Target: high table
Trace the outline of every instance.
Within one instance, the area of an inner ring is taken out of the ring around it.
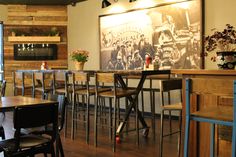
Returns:
[[[11,96],[7,97],[1,97],[0,106],[0,112],[2,112],[13,111],[15,107],[30,106],[42,104],[48,105],[51,104],[58,104],[58,102],[49,100],[43,100],[38,98],[34,98],[22,96]],[[58,156],[58,149],[56,149],[56,156]],[[56,142],[58,142],[57,139]],[[59,137],[59,134],[58,135]]]
[[[124,76],[137,76],[137,77],[139,80],[139,82],[136,89],[137,90],[137,94],[133,97],[129,97],[128,99],[130,103],[127,110],[124,118],[124,122],[121,122],[118,127],[117,132],[117,136],[119,136],[125,126],[131,112],[133,107],[135,109],[138,96],[140,92],[147,77],[155,75],[160,75],[165,74],[169,75],[170,74],[170,70],[86,70],[83,72],[87,72],[91,74],[92,75],[96,72],[112,72],[118,74],[118,79],[123,89],[128,87],[123,79]],[[16,70],[19,72],[33,72],[31,73],[40,72],[58,72],[56,71],[64,72],[70,74],[71,72],[71,70]],[[148,132],[148,127],[140,111],[138,111],[138,118],[140,121],[144,129],[144,135],[147,136]]]
[[[222,80],[222,84],[219,88],[218,86],[212,87],[206,87],[213,89],[218,93],[215,94],[219,94],[219,91],[222,95],[222,97],[227,97],[223,92],[230,86],[234,86],[231,84],[226,84],[227,80],[236,80],[236,70],[193,70],[184,69],[180,70],[171,70],[171,73],[175,74],[182,75],[183,81],[183,89],[185,89],[185,82],[186,78],[197,78],[214,79],[218,79]],[[210,140],[210,128],[208,124],[200,123],[200,124],[195,122],[191,124],[190,131],[190,148],[189,152],[190,152],[189,156],[194,157],[204,157],[209,156]],[[191,103],[196,105],[191,106],[191,110],[193,111],[200,110],[206,108],[212,107],[218,105],[232,105],[232,101],[229,99],[222,99],[218,97],[214,96],[206,96],[208,97],[204,98],[204,102],[201,101],[199,104],[193,103]],[[230,154],[231,148],[230,144],[227,144],[230,142],[226,142],[220,141],[220,146],[216,142],[216,147],[223,151],[216,152],[219,153],[221,157],[226,157],[231,156]],[[185,122],[185,90],[183,90],[183,125]],[[197,100],[190,100],[194,102]],[[215,89],[216,87],[219,89]],[[215,93],[210,93],[213,94]]]

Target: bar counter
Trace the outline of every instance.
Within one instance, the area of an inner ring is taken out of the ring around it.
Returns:
[[[190,148],[189,152],[190,152],[189,156],[194,157],[204,157],[209,156],[210,140],[210,129],[209,124],[208,124],[192,122],[190,129]],[[236,70],[205,70],[201,69],[197,70],[187,69],[174,69],[170,71],[173,74],[182,75],[183,81],[183,89],[185,89],[185,79],[188,78],[196,78],[217,79],[222,79],[222,85],[220,85],[220,88],[217,86],[211,88],[219,88],[214,90],[218,91],[217,90],[221,92],[222,91],[228,87],[226,86],[234,86],[231,84],[224,83],[228,80],[236,80]],[[199,104],[192,106],[191,111],[193,111],[200,110],[205,108],[212,107],[215,105],[231,105],[232,99],[226,100],[222,101],[219,97],[207,96],[208,97],[203,99]],[[231,156],[230,151],[231,153],[231,142],[220,140],[218,143],[216,139],[216,146],[217,154],[222,157],[226,157]],[[183,124],[185,124],[185,90],[183,90]],[[222,96],[226,97],[228,96],[224,95]],[[197,100],[193,100],[191,101],[195,101]],[[183,147],[183,142],[182,145]]]

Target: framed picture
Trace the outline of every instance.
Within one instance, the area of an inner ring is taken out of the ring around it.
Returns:
[[[202,68],[202,42],[202,34],[203,30],[202,21],[202,0],[198,0],[186,1],[166,3],[162,3],[154,7],[145,9],[132,10],[124,13],[105,15],[99,17],[100,33],[100,69],[105,70],[120,70],[139,69],[143,69],[148,57],[151,64],[152,63],[158,64],[160,68],[183,69],[197,69]]]

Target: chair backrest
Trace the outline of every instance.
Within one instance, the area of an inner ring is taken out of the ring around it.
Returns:
[[[57,101],[58,103],[58,128],[60,132],[63,129],[64,125],[65,117],[65,113],[67,101],[65,95],[61,95],[53,94],[54,95],[49,95],[48,99],[53,101]]]
[[[55,102],[54,104],[47,104],[33,105],[20,107],[16,107],[14,111],[14,115],[13,120],[15,130],[16,128],[15,134],[15,138],[19,140],[20,138],[20,132],[21,128],[29,128],[45,126],[52,124],[52,129],[53,127],[52,134],[52,140],[55,140],[56,135],[58,127],[58,103]]]
[[[54,71],[38,71],[40,72],[35,72],[34,75],[34,83],[35,85],[35,81],[36,79],[37,83],[41,85],[43,89],[44,89],[49,86],[52,86],[53,88],[54,84]]]
[[[0,93],[1,91],[1,96],[4,97],[5,96],[6,86],[6,80],[2,80],[1,83],[1,89]]]
[[[235,92],[234,90],[235,86],[235,82],[232,78],[232,80],[218,79],[217,78],[213,79],[214,78],[209,79],[197,78],[193,78],[191,79],[186,79],[186,87],[185,91],[186,95],[186,114],[189,114],[190,112],[190,106],[191,98],[194,98],[198,101],[195,103],[204,102],[209,102],[211,103],[206,105],[209,107],[216,107],[214,106],[208,106],[214,104],[219,105],[219,102],[222,97],[225,98],[233,98]],[[230,104],[233,104],[233,100],[232,103]]]
[[[96,91],[98,91],[97,89],[102,86],[105,87],[112,87],[115,95],[116,93],[116,89],[118,85],[117,76],[115,73],[109,72],[105,73],[101,72],[97,72],[96,74],[95,72],[95,81]]]
[[[170,78],[171,79],[167,79],[161,80],[159,81],[160,97],[161,106],[163,106],[165,104],[164,101],[164,92],[167,92],[168,94],[168,102],[166,103],[171,104],[170,92],[174,90],[179,90],[180,100],[181,103],[182,101],[182,79]]]
[[[33,76],[31,72],[23,72],[19,71],[15,71],[12,73],[13,79],[13,86],[15,87],[16,85],[20,85],[21,83],[22,87],[26,84],[30,84],[31,86],[33,79],[32,80]]]
[[[90,77],[88,73],[79,71],[73,71],[72,74],[72,83],[73,93],[75,93],[76,89],[76,87],[89,89],[89,87]]]
[[[65,90],[66,92],[66,88],[65,87],[67,82],[67,72],[63,70],[58,70],[60,71],[55,71],[54,77],[53,79],[55,83],[52,85],[54,85],[53,89],[54,87],[54,93],[56,93],[56,89],[65,88]]]

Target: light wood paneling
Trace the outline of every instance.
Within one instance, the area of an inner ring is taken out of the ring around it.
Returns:
[[[23,43],[52,43],[57,44],[58,49],[57,54],[57,60],[46,60],[48,64],[48,67],[53,69],[58,68],[68,68],[67,53],[67,6],[56,6],[52,5],[48,6],[32,5],[8,5],[8,14],[7,21],[3,24],[5,24],[4,31],[4,42],[5,76],[8,82],[12,82],[12,71],[23,69],[40,69],[40,65],[42,64],[42,60],[36,61],[32,61],[26,60],[18,61],[14,60],[14,54],[13,45]],[[48,35],[53,27],[56,27],[59,33],[59,36],[50,36]],[[12,36],[12,32],[13,30],[25,36]]]

